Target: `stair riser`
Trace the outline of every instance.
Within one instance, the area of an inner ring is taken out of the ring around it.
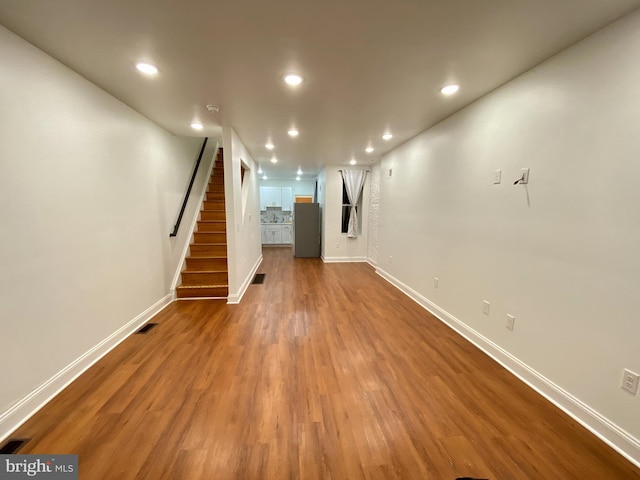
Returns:
[[[224,204],[225,202],[225,197],[224,192],[207,192],[205,196],[205,200],[208,201],[213,201],[220,202]]]
[[[192,256],[206,256],[227,257],[227,248],[226,244],[212,245],[199,245],[195,244],[190,246],[190,251]]]
[[[181,284],[187,286],[210,285],[224,285],[228,284],[228,276],[227,272],[218,272],[196,273],[182,272],[181,276],[182,282]]]
[[[187,298],[210,297],[215,297],[226,298],[228,295],[228,287],[204,288],[194,288],[182,289],[181,290],[179,286],[176,292],[178,298]]]
[[[226,232],[226,222],[204,222],[200,221],[197,225],[197,232],[215,232],[219,233],[222,232]]]
[[[227,269],[227,258],[201,258],[194,256],[186,259],[187,270],[197,270],[204,271],[202,270],[221,271]]]
[[[211,199],[205,198],[204,205],[203,205],[206,210],[216,210],[225,211],[225,204],[224,200],[217,199],[215,198]]]
[[[203,210],[200,214],[200,219],[203,220],[211,221],[218,220],[225,220],[225,218],[220,218],[220,215],[218,214],[214,211]]]
[[[208,208],[211,206],[206,204],[210,203],[208,202],[204,202],[203,208],[202,212],[210,212],[212,216],[208,219],[211,220],[225,220],[227,219],[227,215],[225,211],[223,210],[217,210],[213,208]]]
[[[226,233],[216,232],[194,232],[194,243],[198,244],[205,243],[226,243]]]

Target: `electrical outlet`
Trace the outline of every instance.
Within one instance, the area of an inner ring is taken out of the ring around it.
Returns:
[[[515,317],[509,314],[507,314],[507,319],[506,328],[510,330],[514,330],[515,322]]]
[[[434,288],[438,288],[439,279],[438,277],[434,277]]]
[[[488,315],[489,315],[490,309],[490,302],[485,300],[484,302],[483,300],[483,314]]]
[[[500,184],[501,182],[501,176],[502,170],[500,169],[494,171],[493,184]]]
[[[633,395],[637,393],[640,375],[637,374],[629,370],[625,369],[623,373],[621,388],[629,392]]]

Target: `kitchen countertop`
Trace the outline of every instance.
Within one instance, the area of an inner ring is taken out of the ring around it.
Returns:
[[[261,225],[292,225],[292,222],[269,222],[267,223],[261,222]]]

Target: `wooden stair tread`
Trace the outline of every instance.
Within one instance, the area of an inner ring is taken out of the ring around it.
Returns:
[[[212,285],[181,285],[176,288],[178,289],[193,289],[214,288],[228,288],[228,284],[216,284]]]
[[[227,245],[227,243],[208,243],[198,242],[194,242],[189,245],[208,246],[220,246]],[[215,232],[196,232],[199,233],[217,233]]]
[[[228,273],[227,269],[216,270],[212,269],[204,270],[191,270],[187,269],[180,272],[183,273],[199,274],[218,273]]]

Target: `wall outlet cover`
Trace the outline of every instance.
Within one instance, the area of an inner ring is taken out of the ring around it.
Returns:
[[[621,386],[621,388],[627,391],[633,395],[637,394],[639,381],[640,379],[640,375],[637,374],[627,369],[623,370],[623,376]]]
[[[488,315],[489,315],[490,309],[490,302],[485,300],[484,302],[483,300],[483,314]]]

